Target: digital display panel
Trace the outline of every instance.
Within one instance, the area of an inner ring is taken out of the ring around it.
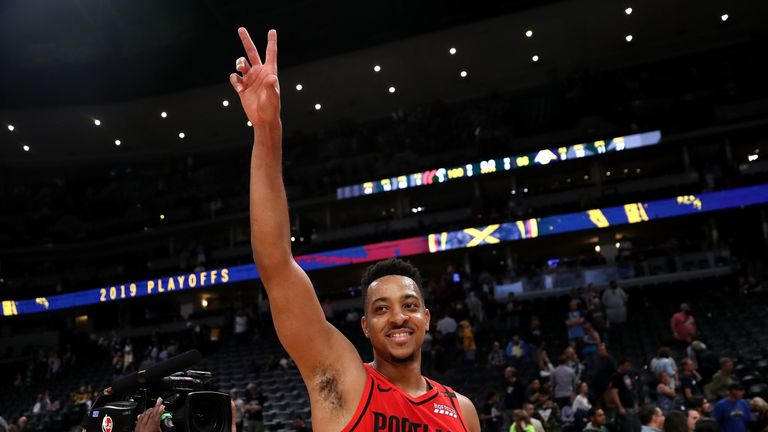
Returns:
[[[371,181],[360,184],[337,188],[337,199],[344,199],[447,182],[448,181],[507,171],[525,167],[538,165],[542,166],[557,162],[576,159],[654,145],[659,143],[661,139],[660,131],[648,132],[619,137],[611,139],[552,148],[500,158],[493,159],[456,166],[431,169],[422,172]]]
[[[377,261],[387,258],[418,255],[513,241],[563,233],[616,226],[768,203],[768,184],[652,201],[628,203],[624,205],[544,217],[436,233],[423,236],[323,252],[295,257],[298,264],[306,271]],[[34,299],[2,301],[2,316],[8,316],[36,313],[180,291],[210,287],[258,279],[259,275],[254,264],[236,266],[171,276]]]

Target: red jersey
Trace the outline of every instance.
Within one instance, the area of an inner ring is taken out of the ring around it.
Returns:
[[[418,397],[413,397],[394,385],[369,364],[364,364],[367,374],[366,386],[353,418],[342,431],[347,432],[468,432],[468,428],[462,414],[456,394],[452,389],[430,380],[424,377],[430,388],[426,393]]]

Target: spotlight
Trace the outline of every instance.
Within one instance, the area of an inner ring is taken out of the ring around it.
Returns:
[[[14,126],[9,124],[7,127],[9,131],[14,131],[15,127]]]
[[[114,142],[114,143],[116,146],[120,146],[121,144],[121,140],[117,139]]]
[[[525,36],[529,38],[533,36],[533,32],[532,30],[528,30],[525,32]]]
[[[724,14],[720,16],[721,20],[722,21],[724,22],[728,20],[729,16],[728,14]]]
[[[531,60],[534,62],[538,62],[539,60],[539,56],[537,55],[533,55],[535,56],[532,56]]]
[[[457,51],[455,47],[451,47],[449,50],[450,55],[455,55]]]
[[[201,301],[201,305],[203,308],[207,308],[209,304],[207,299],[202,299]]]
[[[626,15],[631,15],[633,11],[634,10],[630,7],[627,7],[624,12],[625,12]]]
[[[322,106],[320,105],[322,104],[316,103],[314,106],[315,110],[320,110]]]
[[[184,132],[180,132],[178,135],[178,136],[180,139],[184,139],[185,138],[185,134]]]
[[[160,214],[160,220],[164,220],[165,219],[165,215],[164,214]]]
[[[633,36],[632,35],[629,35],[625,36],[626,43],[627,42],[631,42],[633,40]]]
[[[160,115],[162,118],[166,118],[168,114],[166,114],[168,113],[164,111],[160,113]]]
[[[621,246],[621,243],[620,242],[616,242],[615,245],[615,246],[618,250]]]
[[[602,250],[601,249],[600,245],[595,245],[594,250],[596,250],[594,251],[598,253]]]
[[[303,88],[302,84],[297,84],[295,87],[297,91],[301,91]]]
[[[296,239],[295,236],[291,236],[290,240],[292,241],[290,242],[295,242]]]
[[[251,120],[247,121],[247,125],[248,127],[252,127],[253,125],[251,121],[249,121]]]
[[[24,151],[27,152],[31,149],[30,148],[28,145],[24,145],[23,148]]]
[[[228,107],[229,106],[229,102],[228,100],[224,100],[223,99],[222,104],[224,107]]]
[[[467,77],[467,71],[463,70],[460,72],[460,76],[463,78]]]
[[[96,126],[100,126],[101,125],[101,121],[97,119],[94,119],[94,123]]]
[[[390,86],[388,89],[388,91],[390,94],[395,93],[396,90],[394,86]]]
[[[382,68],[378,65],[375,65],[373,69],[374,69],[375,72],[379,72],[381,69]]]

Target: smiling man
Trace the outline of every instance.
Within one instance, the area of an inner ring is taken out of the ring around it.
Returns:
[[[269,31],[265,62],[263,62],[247,31],[240,27],[239,34],[247,55],[236,60],[236,73],[231,74],[230,80],[253,127],[254,135],[250,173],[250,219],[253,256],[268,295],[274,324],[280,340],[298,367],[310,395],[313,430],[320,432],[359,431],[480,432],[480,425],[476,410],[469,399],[421,375],[421,346],[429,326],[430,314],[424,303],[418,271],[409,264],[399,260],[387,260],[371,266],[363,276],[365,313],[360,323],[373,348],[374,362],[365,365],[351,342],[326,320],[311,281],[294,260],[291,252],[289,215],[282,175],[282,126],[280,116],[280,88],[277,73],[277,32]]]

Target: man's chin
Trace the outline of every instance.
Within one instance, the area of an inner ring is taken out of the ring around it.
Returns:
[[[390,352],[390,361],[395,364],[399,364],[402,365],[409,364],[413,363],[416,359],[415,352],[411,352],[410,354],[401,355],[397,355]]]

